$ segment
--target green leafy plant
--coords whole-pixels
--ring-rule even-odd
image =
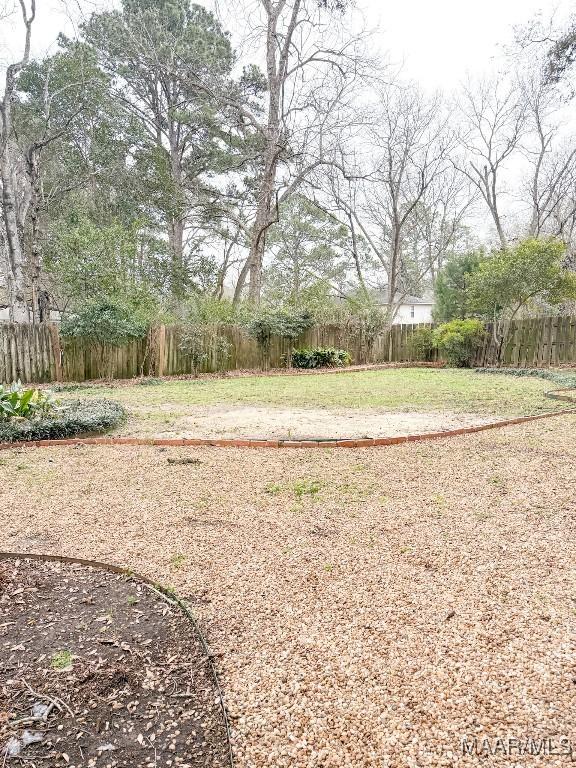
[[[306,310],[284,308],[279,310],[274,310],[266,307],[249,322],[247,328],[249,335],[255,338],[262,354],[263,363],[262,368],[269,369],[269,358],[271,339],[274,334],[282,339],[293,340],[311,327],[314,321],[312,315]],[[291,355],[289,354],[286,360],[287,367],[291,367]]]
[[[24,388],[19,381],[8,387],[0,385],[0,421],[12,419],[33,419],[47,416],[57,410],[57,402],[49,391],[44,391],[34,388]]]
[[[138,380],[137,384],[141,386],[157,386],[163,384],[162,379],[155,377],[145,377]]]
[[[519,243],[513,248],[493,253],[489,258],[483,259],[470,277],[468,292],[471,310],[488,320],[513,319],[522,308],[533,302],[555,306],[568,299],[576,298],[576,275],[564,266],[565,243],[552,238],[529,238]]]
[[[137,314],[132,306],[118,299],[105,298],[87,302],[84,307],[69,315],[62,321],[60,331],[63,338],[78,339],[88,343],[113,346],[118,347],[134,339],[143,338],[148,330],[148,321]]]
[[[298,500],[301,500],[306,495],[314,497],[318,494],[321,489],[322,485],[319,480],[311,480],[306,479],[302,480],[299,480],[294,483],[293,488],[294,493]]]
[[[173,567],[177,568],[181,568],[185,564],[186,560],[186,556],[180,553],[179,553],[172,556],[170,562]]]
[[[60,670],[69,669],[72,665],[72,661],[73,657],[71,652],[68,650],[60,650],[52,655],[51,661],[51,665],[53,669]]]
[[[311,349],[293,349],[291,355],[292,365],[297,368],[310,369],[324,367],[343,367],[349,365],[352,360],[350,355],[346,350],[333,348],[313,348]]]
[[[473,319],[454,320],[444,324],[435,329],[433,335],[434,343],[443,359],[450,365],[454,367],[468,367],[472,365],[476,353],[485,335],[483,324],[479,320]]]
[[[409,338],[408,344],[410,356],[413,360],[429,362],[433,360],[435,347],[434,340],[433,329],[429,327],[422,327],[416,329]]]
[[[224,369],[230,355],[231,345],[227,338],[217,333],[211,333],[209,327],[203,325],[191,324],[181,330],[178,343],[178,347],[189,359],[194,377],[197,377],[202,368],[210,359],[214,360],[217,369]]]
[[[126,419],[126,412],[123,406],[117,402],[105,399],[66,401],[52,414],[43,415],[33,419],[0,419],[0,442],[30,441],[34,440],[67,438],[76,435],[101,433],[116,427]]]

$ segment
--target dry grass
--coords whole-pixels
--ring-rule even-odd
[[[1,548],[78,555],[125,564],[172,585],[191,600],[217,655],[235,731],[239,768],[379,768],[407,766],[510,765],[514,760],[501,754],[487,760],[461,755],[462,736],[551,738],[576,737],[576,529],[575,510],[576,417],[568,416],[457,439],[379,449],[284,451],[88,447],[9,451],[0,455]],[[566,765],[568,756],[520,758],[518,764]],[[185,455],[200,458],[201,464],[170,464],[167,459]]]

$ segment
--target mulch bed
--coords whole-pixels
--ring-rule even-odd
[[[180,768],[221,768],[228,765],[226,730],[208,660],[187,616],[148,586],[130,578],[79,565],[25,560],[0,561],[0,765],[113,768],[124,766],[147,768],[174,766]]]

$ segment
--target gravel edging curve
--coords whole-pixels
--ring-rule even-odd
[[[23,553],[0,551],[0,562],[15,559],[43,562],[58,562],[85,566],[132,578],[145,584],[153,590],[163,599],[179,608],[190,623],[201,644],[209,666],[216,690],[225,728],[228,748],[228,761],[230,768],[236,768],[233,755],[231,730],[223,692],[220,683],[219,676],[206,640],[192,611],[186,603],[172,591],[167,589],[157,582],[131,569],[98,561],[61,555],[32,553]]]

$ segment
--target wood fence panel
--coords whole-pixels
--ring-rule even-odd
[[[54,324],[35,325],[0,323],[0,382],[29,381],[41,383],[53,381],[81,381],[103,377],[130,378],[142,375],[169,375],[188,374],[192,372],[192,358],[180,348],[181,329],[173,326],[153,328],[146,339],[131,342],[123,347],[89,347],[77,341],[61,340]],[[496,335],[500,342],[496,341],[490,323],[481,347],[477,352],[475,365],[483,366],[543,367],[562,364],[576,364],[576,316],[523,319],[497,324]],[[268,362],[271,367],[281,367],[292,347],[333,347],[347,349],[356,364],[380,362],[405,362],[411,360],[411,337],[419,328],[432,327],[428,324],[395,325],[387,332],[372,336],[354,324],[338,326],[327,324],[312,327],[292,341],[275,337],[271,339]],[[257,369],[265,363],[257,343],[241,327],[216,324],[206,328],[205,344],[207,355],[200,369],[206,372],[221,370]],[[222,354],[223,339],[229,354]]]

